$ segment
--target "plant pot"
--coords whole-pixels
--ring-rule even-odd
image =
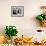
[[[46,27],[46,20],[42,20],[44,21],[41,21],[41,25],[42,27]]]
[[[14,44],[14,40],[18,37],[16,36],[12,36],[12,38],[11,39],[13,44]]]

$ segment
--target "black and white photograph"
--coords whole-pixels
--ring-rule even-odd
[[[14,17],[24,17],[24,6],[11,6],[11,16]]]

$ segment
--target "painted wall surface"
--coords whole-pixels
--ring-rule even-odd
[[[39,14],[41,13],[40,6],[45,5],[46,5],[46,0],[0,0],[0,34],[2,34],[3,33],[4,35],[4,30],[6,25],[15,25],[16,26],[19,33],[18,32],[18,36],[21,36],[23,33],[24,36],[28,36],[28,37],[32,35],[37,34],[36,29],[42,29],[46,30],[46,28],[44,28],[40,27],[36,21],[35,17]],[[11,17],[11,6],[24,6],[24,17]],[[39,34],[41,34],[40,32]],[[42,34],[43,34],[43,33],[42,32]],[[40,35],[40,37],[41,37],[41,36]]]

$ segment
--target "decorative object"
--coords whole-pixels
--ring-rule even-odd
[[[16,36],[18,32],[15,26],[6,26],[6,30],[5,28],[6,32],[5,31],[6,37],[7,35],[10,39],[12,36]]]
[[[46,6],[42,6],[39,8],[41,8],[43,13],[37,16],[36,17],[37,20],[39,20],[40,24],[42,27],[46,27]]]
[[[15,26],[6,26],[5,32],[6,31],[5,33],[8,38],[7,41],[8,42],[10,43],[11,41],[13,36],[17,36],[18,31],[17,30]]]
[[[11,6],[11,16],[14,17],[24,17],[24,6]]]

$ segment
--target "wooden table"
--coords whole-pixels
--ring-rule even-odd
[[[18,45],[20,44],[14,46],[46,46],[46,44],[37,45],[33,44],[30,44],[30,45],[26,43],[22,44],[24,45]]]

